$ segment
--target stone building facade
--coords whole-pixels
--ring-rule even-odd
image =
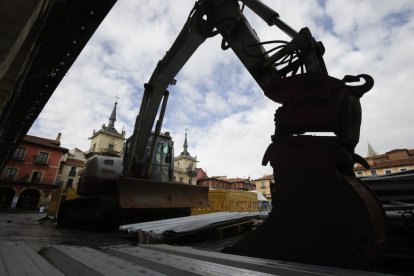
[[[76,148],[71,150],[67,153],[63,155],[61,161],[59,170],[57,178],[57,183],[61,184],[65,189],[76,189],[78,185],[80,177],[80,174],[85,167],[86,162],[85,153],[79,149]]]
[[[368,169],[364,168],[362,165],[358,164],[354,167],[354,171],[357,177],[361,177],[383,175],[405,171],[414,170],[414,149],[395,149],[382,154],[378,154],[366,157],[365,159],[371,167]]]
[[[259,191],[260,192],[269,200],[271,199],[271,186],[274,182],[274,178],[273,175],[266,175],[262,177],[251,181],[253,182],[255,186],[255,190]]]
[[[108,126],[103,124],[101,129],[97,131],[93,130],[93,134],[89,139],[91,140],[90,149],[86,153],[86,157],[88,158],[94,155],[98,155],[115,156],[122,157],[124,149],[125,141],[125,131],[118,132],[115,128],[116,114],[116,109],[117,103],[116,101],[114,107],[110,116]]]
[[[183,152],[178,156],[174,158],[174,176],[173,178],[175,182],[186,183],[186,184],[197,185],[197,179],[196,181],[197,173],[197,157],[192,157],[188,151],[187,133],[186,132],[183,148]]]

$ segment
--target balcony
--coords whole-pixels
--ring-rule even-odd
[[[41,165],[48,165],[48,160],[49,155],[48,154],[40,153],[39,155],[35,155],[33,156],[34,164]]]
[[[76,175],[76,171],[70,171],[68,174],[68,176],[73,177],[77,176]]]

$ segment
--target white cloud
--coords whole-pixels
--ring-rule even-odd
[[[55,138],[58,132],[62,132],[62,146],[70,148],[78,147],[85,150],[89,148],[89,136],[103,124],[107,124],[116,96],[119,96],[116,127],[119,131],[124,126],[128,136],[132,133],[133,125],[140,106],[144,83],[148,81],[157,63],[171,46],[194,4],[193,0],[170,1],[124,0],[118,2],[90,41],[56,91],[32,128],[30,134],[51,138]],[[326,1],[323,7],[316,1],[265,1],[280,14],[280,18],[296,30],[308,25],[316,38],[324,43],[326,50],[325,59],[330,75],[340,78],[347,74],[369,73],[375,78],[375,88],[362,98],[363,120],[361,131],[361,141],[357,148],[358,154],[365,155],[368,140],[376,151],[381,153],[397,148],[414,148],[414,130],[411,126],[414,113],[412,106],[414,85],[411,79],[414,74],[414,56],[411,52],[414,47],[414,10],[412,1]],[[224,51],[220,49],[221,38],[217,36],[206,41],[184,67],[177,77],[177,85],[170,88],[170,98],[163,129],[171,132],[176,144],[176,153],[181,152],[185,129],[189,129],[189,152],[200,160],[199,166],[205,168],[210,175],[222,175],[257,178],[272,171],[270,167],[261,167],[261,160],[274,129],[273,115],[277,105],[266,98],[251,76],[241,65],[231,50]],[[262,40],[287,39],[276,27],[271,27],[246,10],[248,19]]]

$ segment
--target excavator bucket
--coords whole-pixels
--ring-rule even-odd
[[[121,208],[202,208],[209,207],[208,194],[208,187],[204,187],[178,183],[161,182],[141,179],[122,177],[117,182],[119,198],[119,203]]]

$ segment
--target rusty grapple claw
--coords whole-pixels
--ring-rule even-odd
[[[346,85],[350,92],[355,96],[359,98],[360,98],[367,92],[372,89],[372,88],[374,84],[374,80],[370,75],[364,74],[360,74],[356,76],[348,75],[347,75],[341,80],[345,82],[346,83],[351,83],[360,82],[362,78],[366,82],[362,84],[357,86]]]

